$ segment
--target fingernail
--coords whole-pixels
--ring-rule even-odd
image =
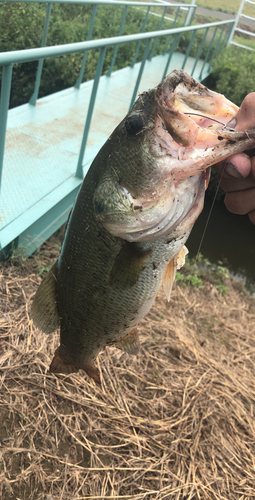
[[[225,168],[225,172],[232,177],[238,178],[242,178],[243,177],[242,175],[232,163],[226,163]]]
[[[236,119],[234,118],[226,124],[225,128],[228,129],[235,129],[236,125]]]

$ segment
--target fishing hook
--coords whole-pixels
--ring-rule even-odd
[[[203,114],[196,113],[190,112],[186,112],[183,114],[187,115],[191,115],[203,117],[216,122],[224,126],[225,128],[226,126],[227,125],[223,122],[221,122],[221,121],[214,118],[212,118]]]

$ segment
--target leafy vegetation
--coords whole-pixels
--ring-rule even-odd
[[[253,52],[233,46],[231,46],[219,55],[220,56],[214,60],[213,67],[213,71],[206,81],[208,87],[221,93],[238,105],[240,105],[246,95],[250,92],[254,91],[255,69],[255,60]]]
[[[176,272],[176,280],[181,286],[185,287],[189,286],[197,288],[199,287],[203,287],[205,280],[210,283],[216,288],[219,293],[223,295],[228,292],[227,281],[230,277],[228,269],[219,261],[217,265],[211,263],[205,258],[200,253],[196,258],[192,258],[186,257],[185,266],[181,270]]]
[[[46,8],[45,4],[19,3],[4,3],[0,5],[0,51],[20,50],[40,46],[43,30]],[[87,39],[92,12],[92,5],[53,4],[47,40],[47,46],[76,42]],[[39,98],[74,85],[79,75],[83,54],[73,54],[69,56],[47,59],[44,63],[39,94]],[[12,107],[28,102],[33,93],[37,66],[37,62],[14,65],[13,72],[11,99],[10,107]],[[124,12],[124,6],[99,5],[92,34],[92,39],[104,38],[118,35],[122,17]],[[129,7],[122,35],[141,32],[144,21],[146,9],[141,8]],[[124,67],[132,63],[136,52],[137,43],[130,43],[119,47],[115,63],[114,70]],[[82,81],[90,80],[94,77],[99,51],[93,49],[87,53],[86,65]],[[161,18],[151,14],[148,18],[146,32],[159,29]],[[188,33],[180,36],[178,50],[185,54],[192,34]],[[204,34],[204,30],[200,30],[196,35],[190,55],[195,55]],[[104,64],[103,73],[107,72],[110,66],[114,49],[110,47],[107,50]],[[154,55],[162,53],[168,41],[166,37],[158,39]],[[173,20],[167,15],[163,22],[162,30],[172,28]],[[137,61],[141,60],[145,47],[145,41],[140,46]],[[175,26],[182,26],[184,21],[183,12]],[[207,44],[203,49],[201,56],[202,58],[207,48]],[[168,49],[175,38],[171,37]],[[157,11],[162,14],[162,8]],[[151,50],[154,44],[152,41]]]
[[[42,37],[46,6],[41,4],[27,4],[17,2],[0,4],[0,52],[31,48],[40,46]],[[87,39],[92,11],[92,5],[53,4],[47,40],[47,46],[76,42]],[[42,75],[39,97],[49,94],[74,85],[79,75],[83,54],[72,54],[74,55],[45,60]],[[37,62],[15,65],[13,72],[13,80],[11,98],[11,107],[27,102],[33,93],[37,66]],[[109,6],[99,5],[92,34],[92,39],[104,38],[118,35],[122,17],[124,11],[124,7]],[[142,8],[129,8],[123,31],[123,35],[141,32],[145,14]],[[133,43],[119,47],[114,70],[132,63],[135,54],[137,45]],[[94,77],[98,54],[98,50],[88,51],[85,71],[83,81],[88,80]],[[149,16],[146,31],[158,30],[160,18],[153,16]],[[113,48],[109,48],[106,53],[103,73],[108,71],[113,53]],[[155,54],[162,52],[166,39],[158,41]],[[172,23],[166,18],[161,29],[167,29],[171,27]],[[145,41],[140,48],[138,59],[141,59],[145,46]]]

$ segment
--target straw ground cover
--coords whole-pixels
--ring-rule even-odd
[[[48,336],[35,329],[29,316],[30,301],[42,277],[37,275],[56,258],[57,253],[53,238],[42,246],[40,256],[33,256],[25,261],[14,260],[1,265],[0,413],[0,499],[14,500],[151,499],[233,499],[246,500],[255,498],[255,426],[254,415],[255,393],[254,383],[255,331],[255,303],[237,282],[225,281],[228,294],[220,295],[209,276],[200,288],[175,286],[170,304],[161,293],[151,311],[139,326],[142,348],[139,357],[131,357],[114,348],[105,350],[99,357],[102,385],[100,390],[83,372],[67,377],[50,375],[48,368],[58,341],[58,333]]]

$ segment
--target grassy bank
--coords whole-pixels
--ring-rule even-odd
[[[241,0],[197,0],[196,3],[197,6],[212,10],[229,13],[230,14],[237,14],[238,10],[240,6]],[[244,13],[251,16],[255,16],[255,7],[252,5],[246,4],[245,6]],[[187,3],[187,4],[191,3],[190,0],[185,0],[180,3]]]
[[[53,237],[41,247],[40,253],[25,260],[15,259],[1,264],[1,317],[0,377],[1,385],[0,414],[0,495],[3,500],[71,500],[113,498],[138,500],[212,498],[216,500],[250,498],[255,495],[255,471],[254,467],[255,443],[254,406],[255,303],[239,284],[229,279],[224,270],[217,270],[224,275],[216,278],[228,291],[220,290],[215,278],[205,273],[200,283],[193,283],[188,274],[194,275],[188,267],[174,287],[170,304],[160,292],[151,311],[138,327],[142,348],[138,357],[129,356],[114,348],[105,350],[99,357],[102,385],[102,391],[82,372],[66,377],[49,375],[48,368],[58,341],[58,334],[47,336],[34,328],[29,315],[31,300],[44,272],[58,256],[59,240]]]

